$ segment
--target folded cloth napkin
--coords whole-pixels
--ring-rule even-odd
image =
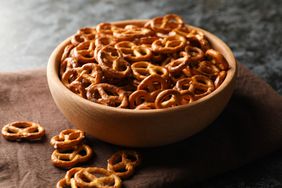
[[[132,178],[123,182],[124,187],[151,187],[185,187],[192,183],[239,167],[251,161],[264,156],[269,153],[282,147],[282,97],[263,81],[254,75],[240,64],[237,79],[236,88],[230,101],[221,115],[210,126],[200,133],[184,141],[166,146],[147,149],[139,149],[143,156],[143,163]],[[0,89],[0,128],[11,121],[26,120],[37,122],[46,128],[47,136],[40,142],[9,142],[0,136],[0,187],[7,188],[13,187],[28,188],[43,187],[41,188],[54,187],[57,181],[64,176],[65,170],[58,169],[51,164],[50,157],[53,149],[49,144],[50,138],[64,129],[73,127],[58,110],[53,101],[49,92],[47,84],[45,70],[36,70],[32,71],[23,71],[19,73],[0,73],[1,82]],[[113,152],[121,148],[97,140],[88,136],[87,141],[94,150],[95,154],[94,158],[84,166],[93,166],[106,167],[107,160]]]

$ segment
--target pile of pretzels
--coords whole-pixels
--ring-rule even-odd
[[[154,18],[144,23],[129,24],[117,25],[109,23],[100,23],[95,28],[88,27],[79,29],[77,33],[71,37],[70,41],[65,47],[61,59],[59,74],[62,82],[66,87],[76,94],[93,102],[107,106],[140,110],[149,109],[159,109],[177,106],[191,103],[209,94],[219,87],[224,80],[226,76],[229,66],[224,56],[219,52],[213,49],[203,32],[187,26],[184,22],[182,18],[174,14],[169,14],[164,16]]]

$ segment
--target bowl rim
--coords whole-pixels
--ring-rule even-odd
[[[229,69],[225,78],[221,85],[209,94],[191,103],[162,109],[152,109],[140,110],[121,108],[112,107],[96,103],[93,102],[79,96],[68,89],[61,81],[59,77],[59,63],[56,62],[57,57],[65,46],[70,42],[71,36],[66,39],[56,46],[56,47],[51,54],[48,61],[47,68],[47,77],[49,87],[51,81],[68,94],[73,98],[83,104],[101,110],[106,111],[110,111],[116,113],[124,113],[137,115],[160,114],[180,111],[192,108],[197,105],[205,102],[217,95],[223,90],[235,79],[237,72],[238,67],[237,62],[231,50],[224,41],[223,41],[215,35],[201,28],[187,24],[185,24],[189,27],[203,32],[208,39],[211,38],[219,43],[222,49],[224,49],[230,56],[230,61],[228,61]],[[135,19],[133,20],[126,20],[110,22],[110,23],[115,25],[134,24],[142,24],[149,19]]]

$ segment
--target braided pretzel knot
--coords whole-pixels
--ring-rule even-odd
[[[159,93],[156,98],[155,103],[156,108],[165,108],[177,106],[181,104],[181,100],[182,100],[180,92],[176,90],[172,89],[166,89],[168,90],[164,90]]]
[[[174,14],[169,14],[162,17],[157,17],[145,24],[145,27],[149,27],[153,30],[157,32],[164,33],[169,33],[171,30],[180,28],[182,27],[184,23],[182,19],[178,16]]]
[[[92,154],[93,153],[91,148],[88,146],[84,144],[85,145],[76,146],[71,149],[65,150],[54,150],[54,151],[51,156],[51,159],[54,166],[61,168],[70,168],[74,166],[79,163],[82,163],[87,161],[91,158]]]
[[[104,70],[106,76],[107,74],[109,77],[122,78],[126,77],[127,76],[131,73],[130,64],[125,60],[124,59],[121,52],[113,47],[111,46],[106,46],[99,51],[97,56],[98,62],[102,69]]]
[[[141,61],[148,60],[152,57],[152,53],[150,49],[151,48],[149,48],[145,46],[139,46],[135,44],[132,42],[127,41],[123,41],[116,44],[115,47],[116,48],[122,52],[125,59],[127,59],[131,61]]]
[[[166,68],[160,66],[154,65],[149,62],[143,61],[138,61],[140,62],[136,62],[131,65],[131,70],[132,68],[133,75],[137,80],[141,81],[150,75],[158,75],[165,79],[168,77],[168,72]]]
[[[60,134],[55,136],[51,138],[50,143],[56,149],[70,149],[74,147],[75,146],[80,145],[83,141],[85,137],[85,135],[83,131],[75,129],[68,129],[61,131]]]
[[[78,167],[74,168],[73,168],[69,170],[68,170],[64,178],[61,179],[57,182],[56,187],[57,188],[64,188],[69,187],[74,188],[78,188],[76,184],[74,179],[74,175],[79,171],[83,169],[84,168]]]
[[[77,34],[73,35],[71,39],[71,43],[75,46],[76,46],[81,43],[92,40],[95,40],[96,33],[96,29],[95,28],[85,27],[86,28],[82,28],[78,30]]]
[[[107,169],[115,174],[121,178],[124,179],[128,178],[132,175],[133,175],[135,168],[140,165],[141,161],[140,155],[138,152],[134,151],[119,151],[115,153],[108,159],[108,164]]]
[[[170,36],[163,38],[161,38],[157,40],[152,43],[152,49],[154,52],[161,53],[173,53],[178,51],[184,47],[186,42],[186,39],[183,37],[179,35],[174,35],[176,36]]]
[[[81,170],[74,175],[74,177],[76,184],[80,187],[88,187],[103,188],[107,187],[108,188],[121,188],[122,184],[121,180],[118,176],[107,170],[102,168],[94,167],[90,167]]]
[[[110,84],[104,83],[99,83],[101,84],[92,85],[89,87],[86,95],[88,99],[92,101],[97,103],[106,105],[116,107],[124,108],[128,106],[128,102],[126,94],[124,90],[118,87],[114,86]]]
[[[190,78],[185,78],[177,81],[175,88],[182,94],[191,94],[195,100],[203,97],[207,95],[213,91],[215,87],[214,86],[213,82],[208,77],[201,75],[195,75]]]
[[[36,140],[42,138],[45,134],[45,129],[40,125],[36,123],[32,122],[23,121],[19,121],[17,122],[9,123],[2,128],[2,134],[5,139],[13,141],[18,140]]]

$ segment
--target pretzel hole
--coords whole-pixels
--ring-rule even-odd
[[[188,83],[184,83],[186,84],[181,85],[181,89],[184,90],[188,90],[190,86],[190,84]]]
[[[17,131],[13,131],[13,130],[8,128],[7,132],[10,133],[17,133]]]
[[[60,152],[65,154],[69,154],[73,153],[73,149],[68,149],[64,150],[60,151]]]
[[[88,178],[85,174],[81,174],[80,178],[83,182],[90,183],[92,180]]]
[[[115,168],[115,172],[121,172],[119,173],[127,172],[128,171],[124,165],[123,167],[116,169]]]
[[[130,160],[132,162],[136,162],[137,161],[137,157],[133,154],[127,154],[127,156],[126,156],[128,160]]]
[[[86,150],[82,149],[84,150],[81,150],[78,154],[82,156],[86,156],[87,154]]]
[[[14,127],[21,128],[26,128],[31,126],[27,124],[16,124],[16,126]]]
[[[203,94],[207,92],[207,90],[199,88],[195,88],[194,93],[197,94]]]

